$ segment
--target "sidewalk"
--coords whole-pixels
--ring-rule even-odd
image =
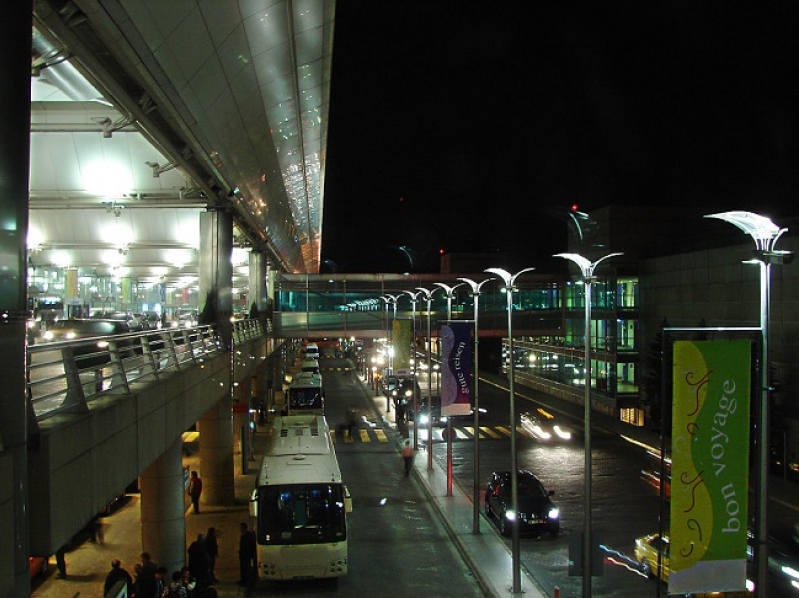
[[[429,497],[449,535],[485,593],[489,597],[523,595],[527,598],[547,598],[546,594],[536,581],[524,568],[520,567],[521,594],[513,594],[513,565],[511,551],[505,541],[491,525],[481,515],[480,534],[474,534],[474,503],[453,479],[452,496],[447,496],[447,472],[437,460],[433,458],[433,470],[428,469],[429,458],[426,449],[422,450],[423,441],[421,434],[418,442],[420,449],[414,461],[413,474]],[[387,413],[385,396],[371,396],[373,390],[364,382],[364,388],[373,400],[373,406],[387,426],[397,429],[393,410]],[[412,443],[415,431],[412,426],[409,430]]]

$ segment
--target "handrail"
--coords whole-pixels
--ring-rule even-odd
[[[91,337],[78,340],[35,344],[28,347],[27,368],[26,372],[28,409],[38,422],[60,414],[88,412],[89,403],[102,397],[130,393],[131,385],[158,381],[163,374],[182,370],[197,365],[207,358],[224,351],[224,344],[215,326],[205,325],[192,328],[170,328],[118,335]],[[265,336],[260,322],[254,318],[233,321],[232,341],[234,345]]]

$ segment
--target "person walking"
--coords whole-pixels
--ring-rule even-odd
[[[196,515],[200,513],[199,506],[199,502],[202,491],[202,481],[199,477],[197,471],[192,471],[190,477],[188,489],[188,493],[191,499],[193,506],[193,511]]]
[[[254,532],[248,529],[247,523],[241,522],[240,527],[239,559],[240,567],[240,576],[239,585],[245,586],[250,583],[254,579],[257,568],[257,544]]]
[[[410,440],[406,440],[401,450],[401,454],[404,462],[405,476],[408,477],[410,473],[412,466],[414,458],[414,450],[411,444]]]
[[[58,572],[57,577],[60,578],[67,578],[67,570],[65,558],[65,554],[67,547],[66,545],[62,545],[55,553]]]
[[[214,527],[209,527],[205,536],[204,543],[209,560],[209,572],[210,582],[217,582],[218,580],[215,575],[215,564],[219,554],[217,529]]]
[[[127,589],[127,594],[130,595],[132,591],[133,580],[129,572],[121,566],[121,561],[115,558],[111,562],[111,570],[108,574],[104,583],[104,596],[108,594],[111,589],[120,581],[124,581]]]

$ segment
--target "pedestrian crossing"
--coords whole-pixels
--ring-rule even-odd
[[[389,441],[385,431],[381,428],[361,428],[353,431],[352,435],[345,429],[331,429],[330,433],[331,439],[334,443],[385,443]],[[480,440],[498,440],[511,438],[511,431],[509,426],[502,426],[484,427],[480,426],[478,430],[478,436]],[[475,428],[468,426],[452,426],[453,442],[473,440],[475,436]],[[446,428],[434,427],[433,432],[434,441],[445,441]],[[517,435],[528,438],[533,438],[520,427],[517,427]],[[428,430],[424,428],[419,432],[426,437]]]

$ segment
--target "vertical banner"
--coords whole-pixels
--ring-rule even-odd
[[[395,374],[402,370],[410,370],[411,330],[411,321],[402,319],[393,319],[392,340],[392,344],[394,351],[393,365]]]
[[[442,384],[441,405],[441,416],[469,415],[471,408],[472,356],[472,322],[453,322],[442,326],[441,331],[442,350],[441,357]]]
[[[673,389],[672,466],[669,594],[695,593],[744,590],[746,582],[747,518],[749,464],[749,435],[752,345],[749,341],[726,340],[722,341],[674,341]]]
[[[79,294],[78,277],[78,270],[74,268],[70,268],[65,271],[66,284],[65,285],[65,298],[70,299],[78,298]]]

